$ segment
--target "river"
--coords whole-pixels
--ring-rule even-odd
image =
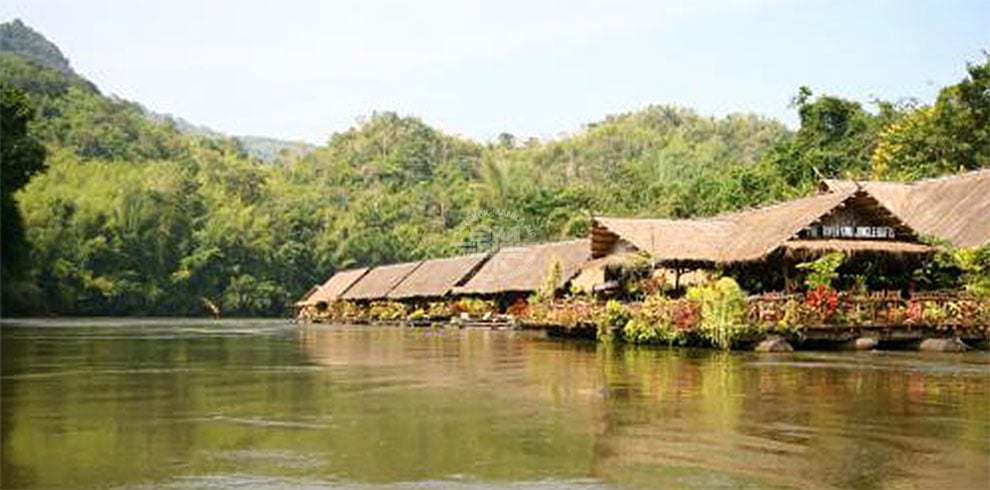
[[[530,488],[987,488],[990,484],[990,353],[945,354],[906,352],[801,352],[782,354],[724,353],[705,350],[624,348],[587,342],[546,339],[529,332],[292,324],[285,320],[4,320],[2,331],[1,416],[3,488],[366,488],[483,488],[511,486]]]

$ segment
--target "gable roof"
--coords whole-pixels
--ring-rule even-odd
[[[840,251],[849,254],[866,251],[873,252],[879,251],[893,253],[923,253],[931,251],[931,247],[921,244],[896,241],[840,239],[820,239],[810,240],[799,239],[786,241],[782,247],[789,253],[804,251]]]
[[[775,250],[785,241],[797,234],[800,230],[825,216],[831,211],[854,197],[854,193],[846,193],[807,197],[761,208],[721,215],[721,219],[730,221],[734,223],[731,233],[724,242],[721,253],[715,262],[741,262],[759,259]]]
[[[343,293],[368,272],[369,268],[358,268],[337,272],[315,291],[304,298],[299,305],[314,305],[320,302],[330,303],[341,298]]]
[[[874,197],[882,204],[920,234],[937,236],[947,239],[955,245],[961,247],[979,246],[990,242],[990,168],[940,178],[904,183],[900,182],[824,180],[820,185],[821,190],[831,193],[842,192],[847,189],[858,186]]]
[[[712,261],[720,255],[723,247],[723,237],[731,234],[736,223],[728,220],[712,219],[688,220],[684,219],[648,219],[596,217],[594,221],[593,240],[599,239],[599,235],[613,234],[613,238],[621,239],[640,250],[647,252],[657,258],[664,257],[685,260]],[[611,253],[605,246],[600,254],[596,245],[596,256],[603,256]]]
[[[418,297],[440,297],[445,295],[479,268],[484,261],[490,256],[487,252],[461,256],[429,260],[425,261],[386,295],[390,299],[400,299]]]
[[[557,287],[560,288],[576,274],[582,264],[590,259],[590,242],[587,238],[567,241],[534,245],[502,248],[491,257],[463,286],[454,288],[454,294],[490,294],[506,292],[526,292],[538,290],[542,284],[545,276],[555,258],[561,262],[562,274]]]
[[[789,240],[795,239],[801,230],[848,206],[864,207],[877,216],[877,220],[898,230],[901,236],[915,237],[913,231],[882,206],[874,198],[858,188],[853,187],[841,190],[793,200],[765,207],[723,214],[702,219],[636,219],[601,217],[594,218],[592,237],[597,243],[591,245],[597,257],[610,253],[616,242],[622,240],[640,250],[646,251],[658,262],[733,263],[758,260],[779,249]],[[915,250],[909,246],[904,251]]]
[[[342,294],[341,298],[349,300],[372,300],[385,298],[390,291],[419,266],[422,262],[418,261],[375,267],[369,271]]]
[[[315,304],[308,300],[320,289],[321,285],[317,284],[310,287],[304,295],[298,300],[293,304],[296,306],[305,306]]]

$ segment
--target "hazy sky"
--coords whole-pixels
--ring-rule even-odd
[[[0,21],[18,17],[59,45],[76,70],[97,83],[102,90],[228,133],[263,135],[323,143],[332,132],[343,130],[374,109],[418,116],[448,132],[486,140],[506,131],[521,137],[555,137],[610,114],[654,104],[674,103],[712,116],[745,110],[779,118],[793,126],[797,119],[787,104],[800,85],[807,84],[815,91],[858,99],[914,97],[929,102],[940,87],[962,79],[966,61],[980,61],[982,49],[990,49],[990,0],[948,1],[895,0],[891,1],[788,1],[784,0],[552,2],[520,1],[264,1],[81,1],[3,0],[0,4]]]

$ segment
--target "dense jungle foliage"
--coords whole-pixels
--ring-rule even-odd
[[[520,141],[508,133],[486,144],[445,134],[416,118],[385,112],[371,114],[351,129],[331,135],[326,144],[306,154],[287,153],[274,165],[249,157],[237,140],[184,134],[173,121],[152,119],[136,104],[101,94],[94,85],[74,73],[56,48],[21,23],[3,25],[3,52],[0,56],[4,102],[33,115],[27,136],[44,144],[46,169],[21,188],[8,188],[8,146],[13,140],[4,117],[4,199],[18,204],[3,216],[5,252],[22,219],[26,245],[14,264],[22,272],[3,281],[4,314],[45,313],[100,315],[147,314],[184,315],[203,314],[205,305],[216,305],[226,314],[283,314],[293,299],[341,268],[455,254],[469,231],[464,225],[495,219],[479,210],[506,210],[525,222],[538,240],[586,235],[591,214],[686,217],[751,206],[807,194],[821,177],[915,179],[990,165],[990,57],[967,67],[963,81],[943,89],[934,104],[877,102],[869,110],[859,102],[814,94],[802,86],[793,103],[802,123],[796,132],[774,120],[746,113],[707,118],[685,108],[659,105],[605,118],[564,139]]]

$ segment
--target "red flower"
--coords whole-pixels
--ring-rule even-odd
[[[908,304],[907,310],[907,314],[909,322],[913,324],[918,324],[923,323],[923,312],[921,303],[912,299]]]

